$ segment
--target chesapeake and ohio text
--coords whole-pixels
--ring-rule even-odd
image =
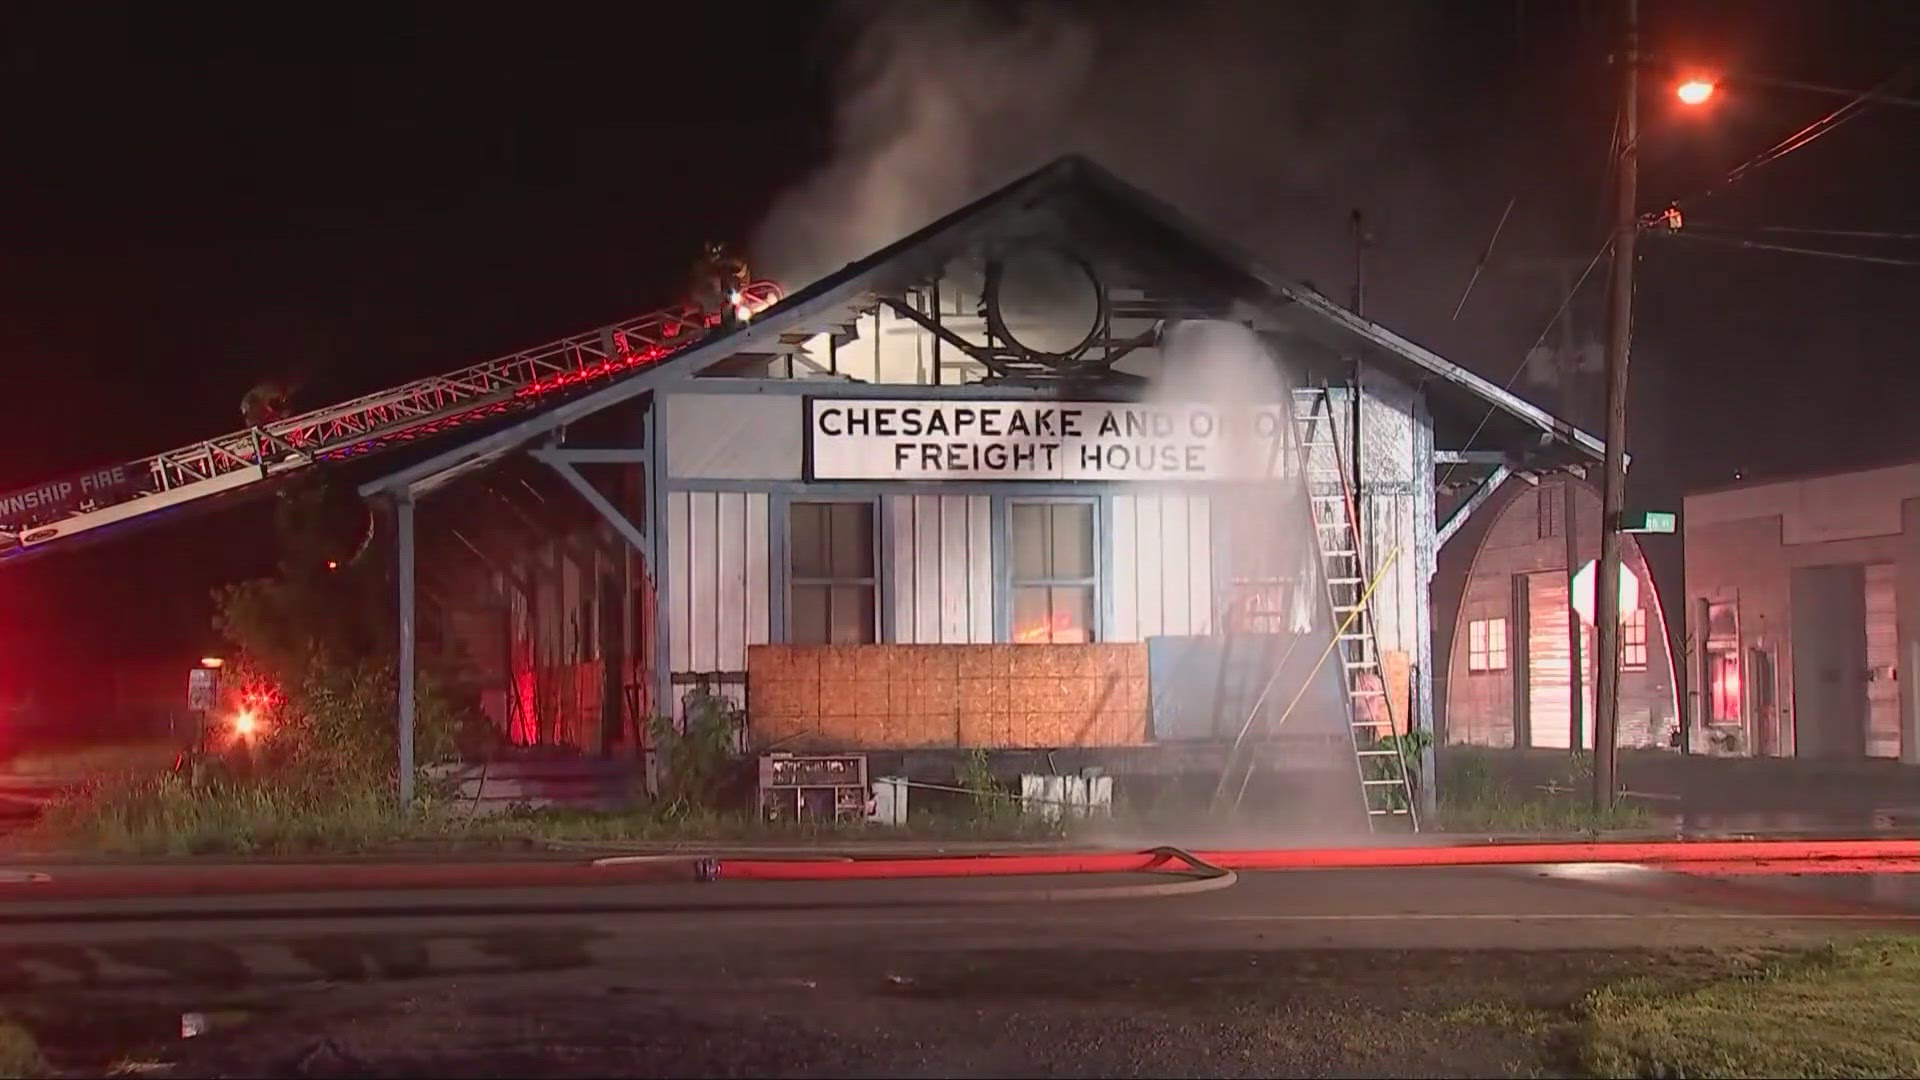
[[[856,400],[816,398],[808,401],[806,434],[812,479],[823,480],[993,479],[1014,480],[1196,480],[1242,478],[1275,473],[1282,450],[1277,441],[1285,414],[1279,405],[1232,408],[1206,404],[1156,404],[1088,402],[1010,402],[934,400]]]

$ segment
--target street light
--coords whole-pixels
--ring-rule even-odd
[[[1620,537],[1624,500],[1627,379],[1631,340],[1634,267],[1638,230],[1638,102],[1640,68],[1648,64],[1672,73],[1672,63],[1641,53],[1639,46],[1639,0],[1624,0],[1624,38],[1620,69],[1622,137],[1618,140],[1617,179],[1612,219],[1613,238],[1606,326],[1606,407],[1600,555],[1597,568],[1595,621],[1599,667],[1595,697],[1595,749],[1592,796],[1594,810],[1610,809],[1614,802],[1620,660],[1619,638],[1621,558]],[[1909,77],[1905,70],[1866,92],[1741,73],[1733,82],[1847,97],[1851,102],[1832,116],[1838,116],[1854,106],[1872,104],[1920,108],[1920,100],[1889,94]],[[1719,80],[1690,74],[1674,90],[1681,103],[1697,107],[1712,98]]]
[[[1689,79],[1676,86],[1676,95],[1682,103],[1691,106],[1696,106],[1706,103],[1714,94],[1716,85],[1712,81],[1699,77]]]

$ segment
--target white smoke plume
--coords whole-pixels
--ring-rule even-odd
[[[918,2],[843,5],[846,53],[834,66],[836,97],[832,158],[817,173],[777,201],[752,245],[756,264],[793,287],[816,280],[1065,152],[1082,152],[1258,253],[1277,269],[1344,300],[1353,270],[1348,212],[1361,208],[1378,243],[1369,272],[1369,307],[1405,328],[1452,332],[1500,311],[1499,283],[1484,277],[1459,328],[1448,317],[1518,174],[1501,155],[1515,142],[1507,106],[1478,98],[1460,58],[1435,45],[1459,13],[1453,6],[1395,0],[1371,3],[989,4],[957,0]],[[1520,242],[1545,211],[1523,200],[1502,240]],[[1524,342],[1508,347],[1517,365]]]

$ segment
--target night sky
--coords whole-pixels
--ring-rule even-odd
[[[555,5],[495,18],[472,6],[405,8],[362,22],[322,9],[119,10],[10,5],[0,35],[0,131],[6,142],[0,244],[0,491],[235,429],[240,395],[270,375],[303,380],[299,406],[315,406],[643,311],[675,298],[703,238],[750,242],[781,195],[864,141],[887,138],[878,120],[850,133],[845,104],[870,7],[828,11],[810,4],[660,5],[572,18]],[[1230,29],[1248,58],[1232,100],[1266,97],[1283,117],[1201,130],[1219,147],[1268,144],[1262,159],[1168,152],[1154,124],[1177,125],[1190,148],[1194,117],[1158,103],[1203,101],[1215,58],[1184,46],[1181,5],[1060,5],[1097,43],[1060,130],[1013,123],[1029,111],[1016,100],[954,132],[960,155],[1027,160],[1079,148],[1257,247],[1269,264],[1344,298],[1346,211],[1359,201],[1381,228],[1371,254],[1368,314],[1500,381],[1511,375],[1557,297],[1490,273],[1458,322],[1449,314],[1508,196],[1518,206],[1502,254],[1553,254],[1583,264],[1599,246],[1610,97],[1604,62],[1612,3],[1214,4],[1200,21]],[[1636,500],[1673,505],[1681,490],[1753,475],[1852,465],[1920,451],[1920,381],[1906,376],[1920,319],[1920,270],[1650,238],[1641,268],[1633,425]],[[222,518],[0,573],[0,678],[100,655],[198,655],[209,583],[271,560],[263,535]],[[1920,110],[1877,109],[1718,195],[1682,202],[1688,218],[1722,235],[1920,260],[1920,244],[1757,231],[1793,227],[1920,233]],[[1720,67],[1851,88],[1870,87],[1920,57],[1920,4],[1645,1],[1651,46]],[[1658,82],[1649,87],[1643,210],[1694,192],[1844,99],[1729,86],[1711,110],[1682,116]],[[1335,152],[1366,130],[1389,133],[1371,157]],[[979,8],[984,26],[1018,25],[1020,8]],[[1596,309],[1603,264],[1575,309]],[[1016,153],[996,154],[1002,133],[1025,140]],[[1575,419],[1599,423],[1589,400]]]

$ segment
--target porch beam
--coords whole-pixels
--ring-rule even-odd
[[[1496,466],[1510,463],[1508,456],[1503,451],[1492,450],[1436,450],[1434,456],[1435,464],[1450,465],[1491,465]]]
[[[530,456],[550,467],[591,505],[626,541],[634,551],[645,553],[648,549],[647,537],[635,525],[577,470],[573,461],[560,456],[564,451],[546,448],[540,448],[529,451]],[[631,452],[644,462],[646,451],[636,450]]]
[[[1514,472],[1510,466],[1500,465],[1491,472],[1437,530],[1434,547],[1436,552],[1445,545],[1475,511],[1488,500],[1497,489]]]

